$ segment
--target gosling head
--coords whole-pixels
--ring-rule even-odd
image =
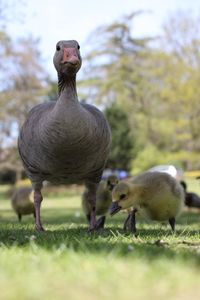
[[[130,188],[129,184],[124,182],[119,182],[114,188],[112,192],[112,204],[110,208],[110,214],[113,215],[120,211],[120,210],[125,209],[131,206]]]
[[[113,174],[111,175],[109,175],[107,179],[107,186],[109,191],[112,191],[114,187],[118,184],[119,181],[117,176]]]
[[[58,74],[62,75],[73,76],[77,73],[81,66],[82,61],[81,58],[80,51],[80,47],[77,41],[73,40],[70,40],[66,41],[59,41],[56,45],[56,51],[53,59],[54,65],[58,73]]]
[[[183,187],[185,193],[187,190],[187,185],[185,181],[180,181],[181,186]]]

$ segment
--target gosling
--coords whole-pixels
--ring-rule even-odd
[[[199,208],[200,210],[200,198],[196,193],[190,192],[187,191],[187,185],[185,181],[180,181],[180,183],[182,186],[184,190],[185,201],[185,205],[189,208]]]
[[[33,214],[34,218],[35,216],[35,209],[33,199],[33,193],[32,188],[28,187],[20,187],[22,188],[18,188],[13,194],[11,201],[12,206],[18,217],[18,220],[21,221],[23,215]]]
[[[117,176],[113,174],[110,174],[106,180],[102,180],[99,184],[97,191],[96,206],[96,215],[101,216],[97,222],[97,229],[103,228],[105,223],[106,218],[106,214],[108,213],[110,206],[112,202],[112,192],[113,188],[117,185],[119,181]],[[86,188],[82,196],[82,207],[85,214],[88,222],[90,223],[90,219],[92,207],[91,203],[89,200],[88,195],[88,191]]]
[[[149,219],[159,221],[168,221],[173,231],[175,230],[176,217],[180,214],[183,207],[184,201],[184,192],[182,187],[177,180],[170,175],[166,173],[160,172],[145,172],[135,177],[130,181],[125,182],[121,182],[113,189],[112,196],[113,202],[110,209],[110,214],[113,215],[123,209],[133,208],[129,214],[124,224],[124,229],[127,229],[136,234],[136,224],[135,215],[137,211],[143,216]]]

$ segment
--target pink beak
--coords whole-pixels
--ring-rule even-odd
[[[77,54],[77,52],[75,48],[64,48],[63,51],[63,58],[61,62],[62,64],[69,63],[73,64],[74,65],[78,64],[80,62],[79,58]]]

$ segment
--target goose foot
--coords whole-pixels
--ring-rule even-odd
[[[43,226],[39,225],[35,225],[35,230],[39,232],[44,232],[45,230]]]

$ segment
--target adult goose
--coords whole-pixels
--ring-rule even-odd
[[[32,108],[25,122],[22,127],[19,135],[18,144],[19,152],[24,165],[25,170],[32,183],[34,194],[34,200],[36,215],[36,228],[39,232],[44,230],[41,219],[40,212],[42,197],[41,188],[45,180],[55,184],[78,183],[85,183],[88,192],[87,199],[91,202],[92,208],[91,215],[90,230],[95,229],[96,225],[96,192],[109,152],[111,137],[109,126],[102,112],[92,105],[79,102],[76,87],[76,74],[80,68],[82,61],[80,53],[80,47],[77,41],[72,40],[66,41],[59,41],[56,46],[56,50],[53,61],[58,74],[58,87],[59,95],[57,101],[53,101],[40,104]]]

